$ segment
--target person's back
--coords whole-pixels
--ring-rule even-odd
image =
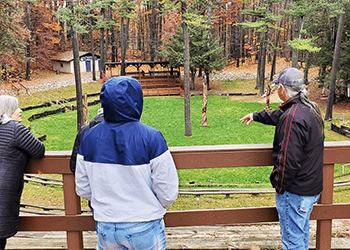
[[[143,105],[143,99],[141,86],[137,80],[129,77],[117,77],[107,81],[102,88],[100,97],[104,113],[105,121],[88,130],[84,135],[78,152],[76,174],[77,194],[90,200],[94,211],[94,219],[98,221],[99,249],[118,249],[118,247],[127,247],[127,249],[146,249],[144,244],[138,247],[130,243],[117,243],[107,246],[100,236],[111,225],[123,228],[136,223],[157,223],[164,227],[163,218],[167,208],[176,200],[178,192],[178,178],[174,163],[163,136],[159,131],[140,122]],[[165,249],[165,236],[162,244],[154,245],[148,249]],[[142,239],[141,241],[148,245],[149,240]],[[103,223],[109,223],[106,227]]]
[[[28,165],[30,159],[39,159],[43,157],[45,152],[45,147],[43,143],[32,135],[28,129],[20,123],[22,120],[22,111],[18,106],[18,99],[15,97],[7,95],[0,95],[0,152],[0,212],[0,250],[5,249],[7,239],[15,235],[18,230],[20,200],[23,188],[23,175]]]

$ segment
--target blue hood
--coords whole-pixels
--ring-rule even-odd
[[[143,107],[143,96],[142,89],[140,84],[135,78],[123,76],[111,78],[105,82],[101,89],[100,96],[101,103],[104,110],[104,118],[106,121],[113,122],[139,121],[142,113]]]

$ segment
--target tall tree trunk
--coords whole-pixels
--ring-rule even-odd
[[[124,17],[121,17],[121,69],[120,74],[121,76],[125,76],[125,54],[124,43],[125,37],[124,39],[125,34],[124,29],[125,29],[124,22]]]
[[[158,21],[157,23],[158,29],[156,37],[156,42],[157,40],[156,46],[156,57],[159,58],[158,54],[157,53],[158,52],[160,47],[162,47],[162,31],[163,27],[162,29],[163,17],[159,15],[158,14],[159,18],[158,16]]]
[[[31,52],[30,54],[31,44],[31,40],[32,39],[28,39],[27,43],[27,53],[26,70],[26,75],[25,79],[28,80],[30,80],[30,60]],[[31,34],[30,38],[32,37],[31,17],[31,3],[29,2],[27,2],[27,27]]]
[[[287,41],[289,40],[293,40],[294,28],[294,26],[295,22],[296,22],[294,17],[292,17],[294,16],[290,17],[291,21],[289,26],[289,30],[288,35],[289,35],[289,39],[287,39]],[[287,46],[289,47],[289,56],[288,61],[291,61],[292,60],[292,56],[293,52],[291,46]]]
[[[311,66],[311,64],[309,58],[310,54],[307,50],[306,54],[305,59],[304,77],[305,81],[308,85],[309,80],[308,78],[309,70]]]
[[[189,51],[189,43],[188,28],[187,21],[184,15],[187,13],[187,5],[185,1],[181,1],[182,19],[182,25],[184,40],[184,99],[185,127],[185,136],[192,136],[191,119],[191,113],[190,98],[190,72]]]
[[[66,40],[66,27],[65,23],[67,22],[61,22],[60,20],[60,24],[61,30],[59,32],[60,41],[59,44],[59,49],[61,50],[65,50],[66,46],[67,48],[66,42],[67,38]]]
[[[222,46],[224,47],[223,54],[224,57],[226,57],[228,53],[227,54],[227,49],[228,41],[227,43],[228,35],[228,27],[225,22],[223,25],[223,42]],[[210,6],[209,8],[211,8]]]
[[[126,24],[124,24],[124,17],[121,17],[121,62],[121,71],[120,75],[125,76],[126,74],[125,67],[125,62],[127,45],[128,37],[128,32],[129,28],[130,18],[126,17]]]
[[[142,53],[142,25],[143,19],[142,12],[142,8],[140,8],[139,11],[139,22],[137,24],[137,51],[138,49],[141,53],[142,56]]]
[[[150,1],[151,7],[151,15],[149,20],[150,32],[150,60],[153,61],[155,60],[156,54],[156,42],[157,44],[156,37],[156,31],[157,33],[156,24],[156,16],[155,9],[157,1],[156,0],[152,0]]]
[[[259,41],[259,45],[258,58],[257,75],[256,84],[255,89],[259,89],[260,87],[261,81],[260,77],[261,77],[260,69],[261,71],[261,66],[263,51],[263,47],[264,35],[265,34],[261,33],[258,35],[260,36]]]
[[[104,28],[101,28],[100,31],[100,78],[102,78],[104,73],[105,73],[105,62],[106,60],[104,51],[104,42],[105,44],[104,36],[104,32],[105,34]],[[105,17],[105,9],[102,8],[101,11],[101,21],[104,21]]]
[[[147,56],[145,55],[147,55],[146,48],[146,40],[145,33],[147,32],[143,31],[141,35],[142,36],[141,41],[141,51],[143,60],[146,61]],[[141,26],[141,30],[147,30],[146,17],[144,14],[142,19],[144,24],[144,25]]]
[[[266,54],[267,44],[268,34],[269,30],[263,34],[262,35],[264,38],[262,46],[261,64],[260,75],[260,89],[259,94],[262,95],[263,95],[264,91],[265,79],[265,74],[266,58]]]
[[[283,26],[283,18],[282,18],[279,25],[280,29],[278,29],[276,37],[275,46],[274,50],[273,51],[273,58],[271,70],[270,79],[272,82],[274,76],[276,72],[276,66],[277,54],[277,50],[276,48],[278,47],[280,35],[282,26]],[[289,0],[285,0],[284,3],[283,9],[286,9],[288,1]]]
[[[234,28],[234,32],[235,34],[234,39],[235,37],[234,41],[235,53],[236,63],[236,67],[239,67],[240,65],[240,54],[241,56],[240,48],[241,50],[240,43],[240,37],[241,39],[240,35],[241,31],[239,26],[236,25]]]
[[[115,28],[111,28],[111,62],[116,62],[117,54],[116,55],[117,50],[117,46],[116,35]]]
[[[83,111],[82,96],[81,75],[80,71],[79,48],[77,32],[73,29],[73,25],[70,24],[71,35],[72,41],[72,45],[74,60],[74,68],[75,84],[76,90],[77,112],[77,132],[84,124],[84,116]],[[74,13],[73,0],[67,0],[67,5],[71,11],[74,16]]]
[[[210,42],[211,28],[211,18],[212,12],[211,1],[209,1],[208,12],[208,18],[207,23],[208,27],[207,32],[208,32],[207,37],[207,46],[209,49],[210,45],[211,40]],[[210,80],[209,77],[210,75],[210,71],[206,69],[205,68],[205,72],[207,81],[207,89],[209,92],[210,88],[209,84]]]
[[[196,68],[191,68],[190,72],[191,70],[191,89],[194,90],[195,86],[195,82],[196,72]]]
[[[92,17],[89,18],[90,34],[91,46],[92,62],[92,78],[95,82],[96,80],[96,71],[95,58],[95,54],[94,49],[95,51],[94,44],[93,32],[92,21]]]
[[[334,102],[335,90],[336,79],[337,75],[337,71],[338,63],[340,55],[340,49],[343,30],[344,26],[345,18],[345,13],[341,13],[339,17],[337,34],[332,65],[330,81],[329,92],[326,111],[325,120],[333,119],[332,118],[332,111]],[[345,10],[345,6],[347,5],[344,5],[344,12]]]
[[[108,60],[107,56],[108,48],[109,44],[111,44],[111,39],[112,39],[110,35],[111,28],[107,28],[106,33],[106,41],[104,50],[105,56],[105,60],[106,58],[105,62],[109,61]],[[112,19],[112,10],[111,6],[108,7],[107,16],[107,21],[111,21]]]
[[[294,28],[294,34],[293,38],[295,39],[299,39],[300,37],[300,33],[302,29],[303,23],[303,18],[301,17],[297,17],[296,20]],[[294,48],[292,48],[292,67],[295,67],[295,69],[298,65],[299,53],[298,49]]]
[[[245,57],[244,45],[245,43],[245,30],[240,24],[240,56],[243,60]],[[245,22],[245,15],[242,15],[241,13],[241,23]],[[245,3],[243,3],[242,6],[242,11],[245,7]],[[243,61],[242,62],[243,64]]]

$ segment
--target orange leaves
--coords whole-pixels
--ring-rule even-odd
[[[61,31],[62,29],[62,28],[58,22],[47,23],[43,22],[42,24],[44,27],[53,31]]]
[[[55,37],[51,37],[49,38],[53,44],[59,44],[61,40],[59,38]]]
[[[214,26],[218,26],[222,24],[222,22],[226,24],[233,24],[233,25],[237,22],[239,17],[240,9],[242,6],[242,1],[240,0],[234,0],[236,1],[228,0],[224,0],[216,7],[213,15],[221,17],[215,20],[214,18]]]
[[[164,17],[164,23],[162,27],[162,41],[165,41],[170,42],[170,40],[176,33],[176,27],[180,25],[181,23],[181,16],[178,10],[170,10]]]

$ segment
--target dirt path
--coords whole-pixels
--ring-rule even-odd
[[[19,85],[17,82],[12,83],[4,83],[0,84],[0,90],[12,90],[15,88],[23,88],[20,84],[26,87],[52,83],[60,81],[71,80],[75,79],[74,78],[74,74],[70,74],[66,73],[56,74],[52,71],[39,71],[41,72],[36,72],[31,76],[31,80],[30,81],[24,80],[22,80]],[[81,73],[81,78],[85,78],[92,77],[92,73],[91,72],[87,72],[85,73]],[[99,78],[99,72],[96,72],[96,77]]]

